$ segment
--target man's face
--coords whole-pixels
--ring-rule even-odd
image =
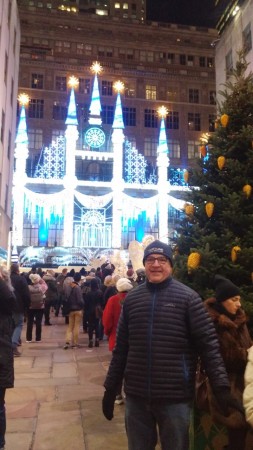
[[[152,283],[160,283],[169,277],[172,273],[172,267],[170,261],[164,256],[160,254],[152,254],[147,257],[144,264],[145,266],[146,276],[148,280]]]

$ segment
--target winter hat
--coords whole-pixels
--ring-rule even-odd
[[[29,278],[33,284],[35,284],[39,283],[39,282],[41,278],[39,274],[37,274],[31,273],[29,276]]]
[[[116,289],[117,287],[118,292],[126,292],[130,291],[133,287],[133,286],[130,280],[126,278],[121,278],[117,281],[116,285]]]
[[[133,278],[134,276],[134,270],[131,268],[128,269],[126,274],[128,278]]]
[[[55,271],[51,269],[48,269],[47,271],[47,275],[48,274],[53,277],[55,277]]]
[[[166,257],[170,262],[172,267],[173,265],[173,255],[172,250],[170,246],[158,240],[156,240],[152,242],[145,248],[144,252],[143,263],[144,264],[147,257],[153,254],[161,254],[161,255]]]
[[[215,289],[215,295],[216,299],[218,302],[222,302],[232,297],[240,295],[240,292],[238,287],[233,284],[230,280],[225,278],[225,277],[219,275],[215,275],[214,281]]]

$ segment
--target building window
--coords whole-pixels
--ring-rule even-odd
[[[113,83],[111,81],[107,81],[105,80],[103,81],[102,82],[102,95],[105,96],[112,96],[113,92]]]
[[[4,82],[6,85],[7,80],[8,66],[8,55],[9,54],[5,53],[5,58],[4,73]]]
[[[157,155],[158,140],[154,138],[145,138],[144,141],[144,156],[147,157],[156,157]]]
[[[12,136],[11,131],[9,131],[8,140],[7,155],[7,156],[10,161],[11,149],[11,144]]]
[[[199,158],[199,154],[200,154],[199,150],[200,142],[198,141],[188,141],[188,159],[190,159]]]
[[[57,91],[66,92],[67,90],[67,81],[66,77],[58,76],[56,76],[55,81],[55,88]]]
[[[226,61],[226,72],[227,76],[229,76],[233,70],[233,65],[232,50],[230,50],[227,54],[225,59]]]
[[[37,74],[33,73],[31,76],[31,87],[34,89],[43,89],[43,84],[44,78],[42,74]]]
[[[199,90],[197,89],[191,89],[193,88],[189,89],[189,103],[199,103]]]
[[[66,105],[62,105],[56,102],[54,102],[53,109],[53,120],[66,120],[67,114],[67,107]]]
[[[143,62],[153,62],[154,60],[154,52],[150,51],[140,51],[140,61]]]
[[[88,56],[92,55],[92,45],[88,44],[86,44],[85,47],[85,55]]]
[[[212,105],[216,105],[216,92],[214,91],[210,91],[209,94],[209,104]]]
[[[12,107],[13,105],[13,101],[14,87],[14,81],[12,77],[11,84],[10,99],[10,103]]]
[[[190,55],[188,55],[187,58],[187,65],[189,66],[193,66],[194,64],[194,56]]]
[[[78,103],[77,106],[77,112],[78,120],[83,120],[81,121],[86,122],[88,121],[89,113],[89,109],[90,105],[88,104],[82,103]]]
[[[123,107],[123,121],[125,126],[136,126],[136,108],[127,107]]]
[[[116,2],[114,6],[115,6],[115,9],[120,9],[120,3]]]
[[[175,60],[175,54],[171,53],[168,53],[167,58],[167,63],[170,64],[174,64]]]
[[[156,100],[157,96],[157,89],[155,85],[151,85],[147,84],[146,87],[146,99],[149,100]]]
[[[128,50],[127,51],[127,60],[133,60],[134,58],[134,51],[130,49]]]
[[[128,8],[128,3],[123,3],[123,10],[127,10]]]
[[[82,94],[90,94],[91,90],[91,86],[90,79],[79,78],[79,93]]]
[[[8,201],[9,191],[9,187],[10,186],[6,185],[5,196],[5,200],[4,209],[7,214],[8,208]]]
[[[77,43],[77,47],[76,48],[77,54],[83,55],[84,53],[84,44],[82,43]]]
[[[43,144],[43,138],[42,129],[29,129],[28,134],[28,143],[29,149],[35,150],[39,150],[42,148]]]
[[[113,124],[114,116],[114,107],[109,105],[103,105],[102,108],[101,114],[102,122],[109,125]]]
[[[200,131],[201,129],[201,118],[199,113],[188,113],[188,130],[193,131]]]
[[[0,137],[2,144],[4,139],[5,121],[5,113],[3,109],[2,111],[2,115],[1,126],[1,130]]]
[[[169,156],[173,158],[180,158],[180,142],[177,140],[172,140],[168,139],[168,142]]]
[[[186,65],[186,55],[184,54],[180,54],[179,57],[180,65]]]
[[[107,47],[99,46],[98,49],[98,56],[101,57],[112,57],[113,55],[113,51],[112,47]]]
[[[215,126],[216,116],[213,114],[209,114],[209,130],[210,132],[214,132],[215,130]]]
[[[167,58],[166,52],[155,52],[155,60],[158,61],[166,61],[166,56]]]
[[[212,68],[214,67],[214,58],[212,57],[207,57],[207,67]]]
[[[205,67],[206,65],[206,58],[204,56],[200,56],[199,59],[199,66],[201,67]]]
[[[31,118],[42,119],[44,116],[44,100],[38,99],[31,99],[29,103],[28,115],[30,119]]]
[[[135,89],[135,85],[130,83],[128,83],[125,88],[125,97],[132,98],[136,96]]]
[[[156,110],[149,109],[145,109],[144,112],[144,127],[151,128],[156,128],[158,127],[158,123],[157,112]]]
[[[246,54],[252,49],[252,41],[251,28],[251,24],[249,23],[243,31],[243,48]]]
[[[169,129],[179,129],[179,113],[174,111],[169,111],[167,116],[166,119],[166,128]]]

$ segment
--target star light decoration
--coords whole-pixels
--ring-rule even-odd
[[[119,80],[117,81],[113,84],[113,87],[117,93],[119,93],[123,92],[124,88],[125,88],[124,83]]]
[[[68,84],[70,88],[74,88],[74,89],[78,86],[79,82],[79,80],[74,76],[70,76],[69,81],[68,79]]]
[[[167,110],[169,109],[164,106],[162,106],[158,108],[157,113],[158,111],[158,116],[163,119],[167,117],[165,116],[167,116],[169,111]]]
[[[19,93],[18,100],[21,106],[27,106],[29,102],[29,96],[27,94],[23,93],[21,93],[20,95]]]
[[[101,73],[103,69],[101,65],[98,61],[95,61],[90,68],[90,69],[92,73],[96,74],[96,75]]]

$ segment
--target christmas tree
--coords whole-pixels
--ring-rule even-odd
[[[176,230],[177,234],[175,241],[175,277],[196,290],[205,299],[214,294],[213,287],[213,278],[215,274],[220,274],[232,280],[242,290],[243,306],[253,318],[253,140],[253,73],[247,74],[247,64],[242,52],[238,57],[238,61],[224,88],[220,93],[222,101],[218,108],[218,114],[215,131],[205,144],[200,147],[201,157],[197,162],[195,170],[189,170],[188,182],[190,189],[186,200],[185,213]]]

